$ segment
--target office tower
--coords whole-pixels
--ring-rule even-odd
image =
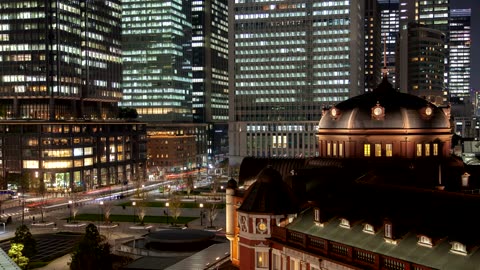
[[[0,173],[2,177],[2,188],[7,188],[17,177],[28,177],[29,186],[21,188],[39,188],[43,182],[46,189],[53,191],[87,190],[91,188],[124,182],[143,177],[144,165],[146,157],[144,124],[133,121],[126,122],[117,119],[119,114],[117,103],[122,97],[120,86],[121,78],[120,1],[5,1],[0,4],[0,72],[1,76],[0,87]]]
[[[192,49],[193,57],[192,61],[193,81],[193,94],[192,101],[194,122],[199,123],[207,123],[208,131],[208,139],[207,143],[198,146],[205,148],[201,151],[208,153],[209,159],[211,162],[228,154],[228,65],[228,0],[201,0],[203,1],[192,1]]]
[[[274,3],[268,3],[239,0],[229,6],[230,22],[229,37],[230,103],[229,146],[231,165],[235,164],[235,159],[247,156],[282,157],[316,156],[318,150],[315,139],[316,127],[323,108],[363,92],[364,78],[364,0],[304,1],[278,1]]]
[[[443,33],[444,48],[443,52],[445,56],[443,63],[443,70],[435,70],[425,71],[425,73],[431,72],[435,77],[429,77],[426,83],[427,89],[418,84],[418,89],[410,93],[421,96],[431,95],[422,91],[431,91],[430,87],[437,89],[438,85],[432,86],[427,86],[433,81],[437,84],[438,77],[438,73],[442,71],[443,89],[443,93],[432,101],[438,105],[445,105],[448,101],[448,91],[447,87],[448,77],[448,62],[449,22],[449,0],[434,0],[430,1],[408,0],[400,0],[399,12],[400,22],[399,44],[396,65],[398,72],[398,86],[401,92],[413,89],[411,85],[408,84],[409,78],[413,73],[408,70],[408,65],[410,65],[412,53],[410,46],[415,44],[409,41],[410,26],[415,28],[414,32],[419,30],[425,33],[429,32],[434,36],[433,39],[438,39],[438,34]],[[433,59],[419,55],[413,61],[424,61],[428,62]],[[414,50],[423,51],[420,47]],[[438,52],[430,52],[435,56]],[[427,62],[424,68],[429,68]],[[434,64],[435,69],[440,66]],[[424,49],[429,50],[426,46]],[[432,31],[427,30],[432,29]],[[423,45],[417,44],[419,46]]]
[[[177,136],[184,136],[186,141],[190,135],[197,135],[197,149],[188,155],[197,156],[197,162],[187,163],[180,167],[189,170],[207,164],[206,147],[207,143],[203,137],[205,127],[203,123],[193,124],[192,103],[192,23],[191,19],[192,1],[172,0],[174,1],[156,0],[152,1],[124,0],[122,4],[122,38],[123,80],[122,87],[124,96],[119,106],[136,108],[141,120],[146,122],[150,138],[158,139],[157,134],[173,133]],[[149,162],[149,171],[159,171],[158,162],[153,163]],[[164,157],[163,164],[172,164],[174,160]],[[160,170],[168,170],[173,169],[168,166],[161,166]],[[191,130],[199,130],[192,134]]]
[[[386,42],[386,64],[384,58],[382,58],[382,66],[386,65],[388,72],[388,78],[391,83],[395,85],[396,83],[395,56],[399,30],[399,0],[378,0],[379,7],[381,14],[381,36],[382,42]]]
[[[411,22],[408,26],[408,65],[406,71],[399,67],[399,73],[407,72],[407,92],[415,95],[420,96],[437,105],[441,105],[445,104],[446,99],[444,81],[444,73],[445,67],[444,60],[446,56],[445,45],[445,36],[443,32]]]
[[[192,107],[191,32],[191,1],[183,1],[179,0],[167,1],[160,0],[154,1],[123,0],[122,5],[122,29],[123,71],[123,99],[120,105],[135,108],[143,121],[150,122],[192,122]]]
[[[470,91],[470,61],[471,39],[470,40],[471,25],[470,21],[471,15],[471,9],[454,9],[450,11],[450,30],[449,65],[449,85],[450,101],[455,104],[466,106],[463,110],[458,111],[458,115],[469,116],[472,114],[471,108],[466,108],[471,104]]]
[[[381,26],[380,7],[377,0],[365,0],[365,91],[371,91],[379,85],[381,79],[382,55],[386,56],[386,40],[382,35]]]

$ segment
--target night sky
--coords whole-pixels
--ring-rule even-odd
[[[471,57],[471,88],[480,90],[480,0],[450,0],[450,9],[471,8],[471,28],[472,34]]]

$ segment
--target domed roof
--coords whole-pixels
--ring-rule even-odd
[[[279,172],[274,169],[269,165],[258,174],[257,179],[247,190],[244,198],[245,198],[239,210],[241,211],[257,213],[266,213],[275,215],[296,213],[298,210],[298,201],[292,190],[282,179],[282,177]]]
[[[336,105],[323,115],[319,123],[319,129],[421,129],[449,129],[450,125],[448,117],[443,110],[426,100],[416,96],[400,92],[395,90],[385,77],[381,84],[371,92],[351,98]]]

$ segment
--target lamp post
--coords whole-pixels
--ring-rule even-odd
[[[170,202],[167,202],[165,203],[166,209],[164,212],[165,216],[166,214],[167,222],[167,226],[169,222],[169,211],[168,213],[169,209],[168,211],[169,203]]]
[[[100,222],[103,222],[103,208],[104,202],[102,201],[100,201],[100,207],[101,213],[100,218]]]
[[[69,211],[70,213],[69,218],[69,222],[71,222],[72,218],[72,200],[69,200],[68,203]]]
[[[133,222],[135,225],[136,212],[135,214],[136,208],[136,202],[134,202],[136,201],[132,202],[133,210]]]
[[[203,207],[204,207],[203,203],[200,203],[200,214],[201,226],[203,226],[203,220],[204,212]]]

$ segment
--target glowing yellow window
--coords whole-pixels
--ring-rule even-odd
[[[425,156],[430,156],[430,144],[425,144],[424,148],[425,146]]]
[[[416,155],[418,156],[422,156],[422,144],[417,144],[416,147]]]
[[[337,156],[337,144],[335,141],[333,144],[333,156]]]
[[[327,144],[327,156],[330,156],[331,154],[331,144],[329,141]]]
[[[433,144],[433,154],[434,156],[438,156],[438,144]]]
[[[375,144],[375,156],[377,157],[381,157],[382,153],[381,155],[382,147],[381,149],[381,144]]]
[[[393,155],[392,144],[387,144],[385,145],[386,155],[388,157],[392,157]]]
[[[371,154],[371,148],[370,144],[364,144],[364,155],[365,157],[369,157]]]
[[[339,156],[342,157],[343,155],[343,143],[339,143]]]

